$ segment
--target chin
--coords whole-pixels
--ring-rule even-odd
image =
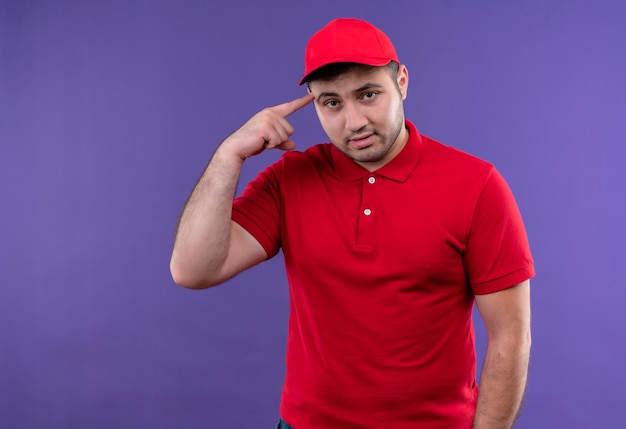
[[[382,148],[366,148],[361,151],[353,152],[349,155],[355,160],[361,162],[378,162],[382,160],[389,151]]]

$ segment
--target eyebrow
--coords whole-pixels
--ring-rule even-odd
[[[354,94],[373,89],[382,89],[383,87],[382,85],[371,83],[367,83],[352,91],[350,91]],[[319,102],[322,98],[329,97],[336,97],[340,94],[333,92],[322,92],[315,100]]]

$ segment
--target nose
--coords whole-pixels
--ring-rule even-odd
[[[346,129],[352,132],[359,131],[367,125],[368,121],[364,113],[358,103],[350,102],[345,104],[344,109],[345,119],[345,123]]]

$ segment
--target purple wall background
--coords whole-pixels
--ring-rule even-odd
[[[218,143],[260,108],[292,99],[304,93],[296,84],[301,72],[304,43],[313,32],[335,16],[355,16],[371,20],[391,36],[412,77],[405,112],[424,133],[494,162],[513,187],[529,232],[538,274],[533,283],[534,339],[530,383],[519,428],[561,428],[619,427],[626,421],[626,319],[623,274],[626,234],[626,175],[624,171],[626,132],[626,5],[620,1],[362,1],[273,2],[147,1],[1,1],[0,11],[0,426],[8,428],[270,428],[275,423],[283,374],[288,296],[280,258],[246,272],[222,287],[196,293],[174,286],[168,268],[174,225],[185,198]],[[292,116],[301,149],[325,138],[310,107]],[[280,155],[271,151],[247,163],[242,183]],[[481,329],[479,347],[486,343]]]

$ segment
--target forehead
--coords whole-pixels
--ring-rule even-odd
[[[347,91],[352,91],[367,85],[385,86],[393,84],[389,70],[385,67],[379,67],[366,69],[360,68],[352,68],[345,71],[330,79],[317,79],[309,82],[309,87],[312,92],[325,92],[329,91],[338,92],[342,90]]]

